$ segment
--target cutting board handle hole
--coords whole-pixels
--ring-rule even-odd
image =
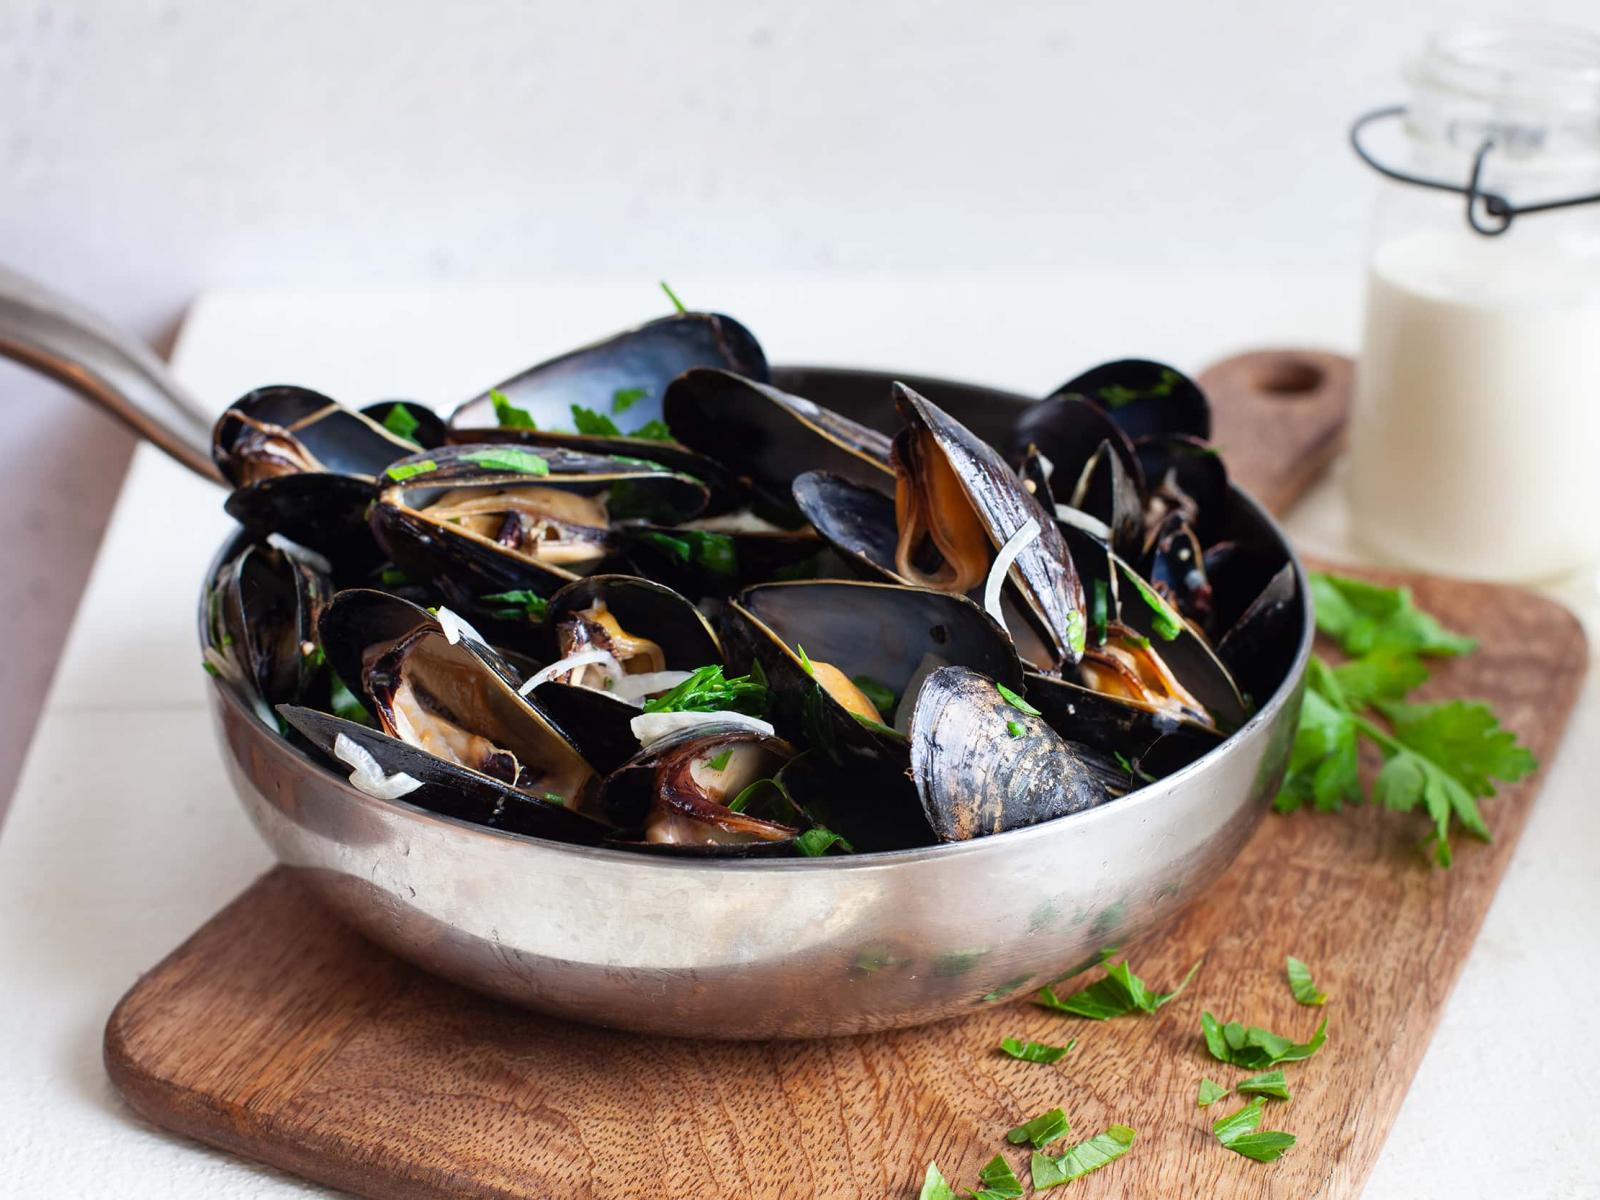
[[[1257,371],[1254,382],[1257,390],[1265,396],[1281,399],[1292,399],[1305,397],[1319,390],[1326,381],[1326,373],[1322,367],[1306,359],[1280,355],[1264,362]]]

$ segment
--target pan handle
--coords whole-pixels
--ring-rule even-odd
[[[146,345],[35,281],[0,266],[0,355],[17,361],[68,386],[115,417],[195,473],[220,484],[222,479],[209,453],[212,420],[161,359]]]

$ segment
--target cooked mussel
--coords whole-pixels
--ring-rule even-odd
[[[516,675],[459,619],[443,610],[437,616],[386,593],[357,589],[340,593],[322,617],[320,628],[327,655],[342,679],[363,698],[381,731],[475,777],[484,777],[583,815],[589,815],[598,783],[597,774],[546,715],[516,691]]]
[[[401,568],[416,577],[452,577],[457,585],[480,596],[525,588],[545,597],[579,576],[597,570],[616,549],[615,522],[661,516],[673,520],[692,519],[706,503],[706,488],[699,482],[652,465],[550,448],[536,454],[521,447],[502,445],[447,446],[392,463],[371,512],[372,529],[380,545]]]
[[[1079,395],[1057,394],[1022,408],[1014,425],[1008,452],[1011,461],[1020,464],[1030,452],[1040,455],[1048,465],[1048,478],[1057,499],[1068,501],[1084,469],[1102,445],[1110,446],[1126,473],[1142,494],[1144,481],[1133,442],[1102,408]]]
[[[1082,396],[1100,408],[1134,441],[1153,435],[1180,434],[1203,440],[1210,438],[1210,406],[1200,388],[1183,373],[1165,364],[1149,360],[1128,359],[1109,362],[1086,371],[1056,389],[1052,396]]]
[[[1044,722],[1020,712],[998,691],[995,681],[977,672],[955,665],[937,670],[926,679],[918,695],[910,729],[911,772],[930,825],[940,841],[960,841],[1032,825],[1092,808],[1112,798],[1106,780],[1122,778],[1113,767],[1089,761],[1093,757],[1063,740]]]
[[[786,852],[799,830],[793,825],[743,812],[750,799],[795,755],[792,745],[778,738],[749,728],[706,723],[652,743],[606,780],[603,796],[605,810],[620,827],[638,829],[640,841],[648,848],[686,853],[735,854]]]
[[[573,405],[614,418],[630,432],[662,418],[662,397],[670,381],[694,367],[722,368],[762,382],[770,378],[765,356],[753,335],[734,318],[715,313],[683,312],[653,321],[532,366],[459,406],[449,420],[454,430],[505,427],[504,415],[517,422],[530,421],[536,429],[564,429],[573,422]]]

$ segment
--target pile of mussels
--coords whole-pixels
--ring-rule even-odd
[[[1201,391],[1173,368],[1137,359],[1101,365],[1016,413],[1008,444],[997,450],[918,390],[893,384],[893,438],[816,401],[863,409],[819,372],[807,399],[777,389],[756,339],[728,316],[684,311],[533,367],[460,406],[448,420],[403,400],[352,411],[309,389],[274,385],[243,396],[216,424],[213,455],[234,488],[226,506],[247,531],[210,583],[205,664],[271,727],[373,794],[519,834],[652,851],[726,855],[873,852],[962,840],[1055,819],[1111,801],[1187,765],[1237,728],[1281,680],[1299,635],[1294,570],[1258,524],[1239,520]],[[1012,411],[979,406],[967,415],[997,428]]]

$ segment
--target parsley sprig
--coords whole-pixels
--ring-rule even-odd
[[[1372,799],[1392,811],[1409,812],[1422,807],[1433,825],[1426,845],[1435,864],[1447,868],[1453,860],[1449,837],[1454,824],[1486,842],[1492,837],[1477,802],[1495,794],[1494,780],[1514,783],[1537,768],[1534,757],[1483,703],[1465,700],[1412,704],[1404,699],[1428,677],[1423,657],[1460,655],[1475,650],[1475,641],[1452,632],[1416,606],[1409,589],[1386,587],[1333,574],[1313,573],[1311,581],[1319,631],[1336,640],[1351,660],[1336,666],[1317,656],[1310,663],[1307,689],[1287,775],[1274,804],[1283,813],[1310,805],[1320,811],[1339,811],[1346,804],[1361,805],[1367,798],[1359,773],[1360,742],[1375,744],[1385,760],[1372,785]]]
[[[643,707],[644,713],[736,711],[756,716],[765,714],[768,700],[767,687],[750,675],[726,679],[721,665],[714,664],[699,668],[687,679],[662,695],[646,701]]]

